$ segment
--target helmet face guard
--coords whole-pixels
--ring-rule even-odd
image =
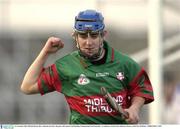
[[[103,30],[105,26],[104,23],[104,19],[101,13],[97,12],[94,10],[86,10],[81,12],[75,17],[75,21],[74,30],[77,32],[90,32],[88,31],[93,32],[101,31]]]

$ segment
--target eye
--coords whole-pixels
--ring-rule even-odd
[[[84,39],[88,37],[88,34],[86,33],[79,33],[79,37]]]
[[[99,33],[92,33],[89,35],[93,38],[97,38],[99,35]]]

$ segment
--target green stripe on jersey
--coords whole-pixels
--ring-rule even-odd
[[[49,92],[48,86],[45,84],[44,80],[41,80],[42,88],[44,94]]]

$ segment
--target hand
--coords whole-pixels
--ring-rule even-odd
[[[124,110],[127,112],[128,112],[129,116],[126,120],[129,124],[137,124],[139,121],[139,109],[134,108],[136,107],[131,106],[130,108]]]
[[[47,41],[43,49],[41,50],[46,54],[56,53],[59,49],[60,49],[64,47],[64,43],[62,42],[60,38],[54,37],[50,37]]]

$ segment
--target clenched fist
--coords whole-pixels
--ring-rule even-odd
[[[64,47],[64,43],[62,42],[60,38],[54,37],[50,37],[47,41],[43,49],[41,50],[46,54],[56,53],[59,49],[60,49]]]

